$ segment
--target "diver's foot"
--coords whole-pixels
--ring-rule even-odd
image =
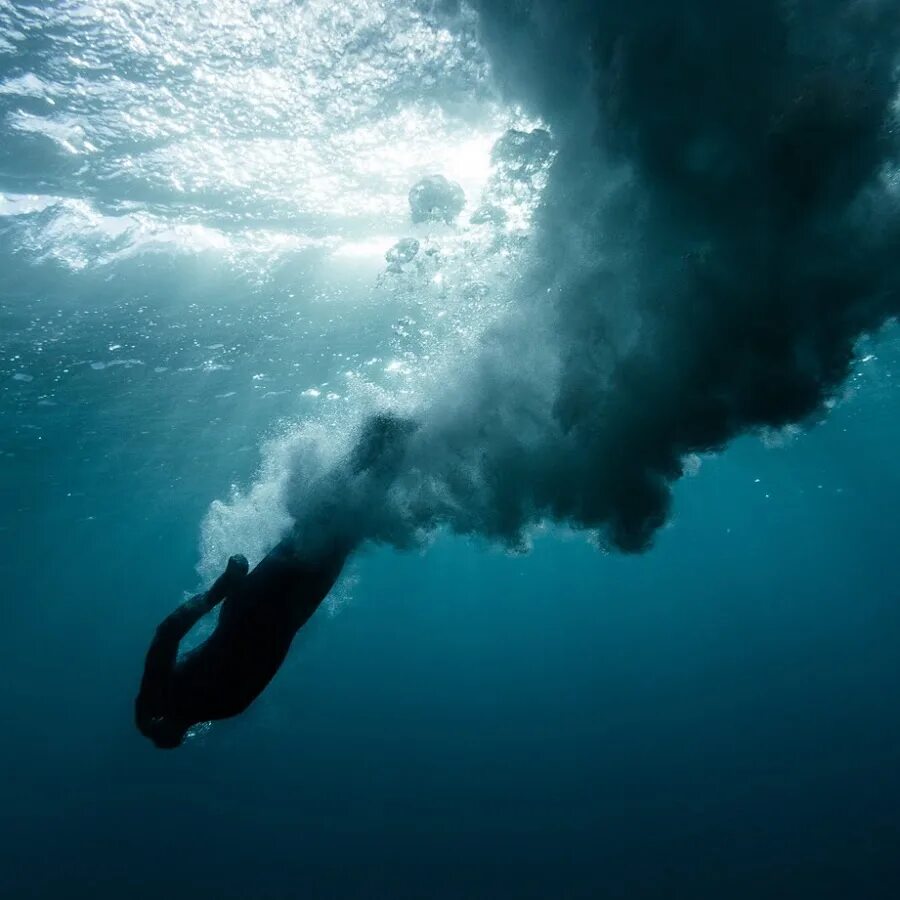
[[[244,577],[249,572],[249,564],[246,558],[240,554],[235,554],[229,558],[224,575],[231,579]]]

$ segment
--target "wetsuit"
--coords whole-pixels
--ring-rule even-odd
[[[337,551],[314,563],[297,558],[290,539],[283,540],[250,573],[244,557],[232,557],[226,570],[206,593],[192,597],[160,623],[147,654],[143,678],[135,706],[136,727],[159,747],[178,747],[190,727],[198,723],[231,717],[241,713],[263,690],[281,666],[297,631],[304,625],[330,591],[343,567],[345,554]],[[216,628],[206,641],[178,660],[179,643],[198,620],[219,603],[223,603]]]

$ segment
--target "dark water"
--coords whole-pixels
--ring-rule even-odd
[[[896,713],[900,624],[896,600],[896,397],[867,391],[812,435],[781,451],[743,443],[683,485],[678,520],[649,555],[631,559],[599,555],[580,542],[543,538],[529,557],[513,558],[445,539],[423,556],[372,552],[356,563],[352,602],[333,617],[320,613],[267,693],[242,719],[223,724],[177,753],[158,753],[131,728],[131,704],[148,635],[192,576],[197,521],[220,478],[213,465],[146,465],[171,440],[132,440],[117,413],[99,401],[4,465],[4,497],[19,497],[5,530],[4,726],[3,885],[7,896],[589,896],[891,896],[897,872],[900,729]],[[78,430],[95,424],[115,437],[107,454],[85,461],[70,454]]]
[[[321,250],[183,249],[181,236],[115,257],[134,238],[68,221],[65,204],[77,200],[121,218],[128,202],[168,223],[217,219],[223,234],[242,234],[251,213],[205,197],[202,216],[185,201],[138,198],[104,109],[77,109],[76,74],[56,71],[58,109],[70,103],[98,151],[62,150],[43,132],[16,130],[16,117],[35,97],[4,95],[3,197],[54,196],[44,207],[0,219],[0,265],[3,271],[0,370],[0,576],[5,587],[0,645],[0,895],[11,898],[674,897],[891,898],[900,890],[900,594],[897,351],[891,330],[865,350],[846,399],[818,426],[776,448],[745,437],[678,484],[674,519],[643,556],[602,555],[580,538],[548,529],[527,555],[509,555],[476,541],[439,537],[424,554],[371,548],[357,557],[335,603],[317,613],[272,686],[242,718],[217,725],[174,753],[156,751],[133,727],[131,706],[154,625],[197,583],[200,528],[212,500],[259,481],[260,442],[306,416],[328,421],[324,395],[347,364],[411,351],[393,326],[411,302],[403,290],[377,291],[381,257],[334,259]],[[30,49],[1,57],[8,80],[36,70],[49,82],[71,5],[60,4],[51,28],[18,4],[0,4],[7,34],[31,21]],[[316,218],[305,233],[345,240],[379,233],[363,216],[347,214],[343,225]],[[441,296],[417,308],[437,318]],[[102,3],[99,15],[139,5]],[[133,157],[149,168],[146,146]]]

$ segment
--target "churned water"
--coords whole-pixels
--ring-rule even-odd
[[[897,82],[900,18],[887,2],[748,2],[728,11],[707,0],[662,3],[229,0],[0,0],[0,569],[5,587],[0,645],[0,890],[5,898],[895,897],[900,889],[900,655],[898,343],[892,322],[900,304]],[[240,551],[256,562],[292,524],[302,540],[314,539],[328,530],[351,534],[361,549],[269,688],[243,717],[199,729],[178,752],[160,753],[133,728],[133,705],[148,642],[158,621]],[[330,476],[368,413],[385,408],[413,419],[417,428],[393,469],[376,482],[344,483]]]

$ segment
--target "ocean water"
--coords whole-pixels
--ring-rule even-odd
[[[526,373],[553,394],[543,355],[595,320],[543,320],[523,298],[545,291],[547,259],[576,273],[546,287],[562,297],[588,268],[623,253],[616,231],[593,217],[605,193],[572,192],[568,179],[594,126],[579,139],[577,71],[561,44],[590,4],[528,5],[529,27],[558,47],[516,43],[528,28],[496,11],[516,4],[434,9],[430,3],[294,0],[0,0],[0,896],[14,898],[861,898],[897,897],[900,889],[900,348],[889,307],[846,325],[847,368],[823,376],[803,416],[768,412],[711,441],[673,439],[684,464],[663,479],[673,488],[645,546],[631,546],[611,513],[588,512],[569,498],[591,495],[596,485],[577,462],[588,438],[566,457],[565,482],[532,448],[571,452],[536,427],[534,440],[492,453],[513,421],[515,435],[532,434],[506,404]],[[256,560],[319,495],[307,488],[364,415],[379,407],[426,411],[442,442],[460,441],[468,487],[415,458],[439,490],[363,495],[393,513],[363,518],[369,531],[333,595],[298,637],[280,675],[242,717],[200,729],[176,752],[159,752],[132,725],[134,699],[149,638],[159,620],[238,551]],[[421,178],[442,174],[465,192],[461,214],[412,222],[408,193]],[[629,452],[598,457],[596,482],[633,484]],[[533,66],[504,65],[502,46],[529,47]],[[503,379],[474,377],[502,347]],[[411,261],[389,255],[400,239],[415,238],[419,248]],[[611,243],[586,250],[585,221]],[[605,405],[607,428],[633,435]],[[511,151],[506,133],[537,135]],[[503,222],[471,216],[487,204]]]

